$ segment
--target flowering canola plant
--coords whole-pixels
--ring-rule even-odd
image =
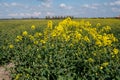
[[[101,26],[103,25],[99,23],[95,26],[91,26],[93,25],[88,21],[74,21],[69,18],[66,19],[58,23],[58,25],[54,26],[51,20],[49,21],[47,27],[42,31],[44,32],[36,32],[36,28],[33,24],[31,28],[32,32],[25,31],[20,35],[16,37],[14,45],[13,44],[8,47],[13,48],[15,48],[17,52],[18,53],[14,55],[17,57],[16,61],[16,65],[20,67],[15,68],[16,72],[16,76],[13,76],[18,78],[18,75],[21,74],[21,79],[31,79],[31,78],[44,80],[49,79],[55,80],[64,79],[66,80],[71,78],[71,80],[74,79],[109,79],[113,79],[113,77],[117,77],[115,78],[116,80],[118,76],[115,74],[114,75],[115,71],[117,73],[118,66],[117,65],[119,62],[119,50],[115,44],[118,43],[118,39],[109,31],[111,30],[110,26]],[[30,75],[27,78],[26,75]],[[112,70],[114,73],[111,73]],[[24,63],[24,68],[23,66]],[[21,68],[19,69],[16,68]]]

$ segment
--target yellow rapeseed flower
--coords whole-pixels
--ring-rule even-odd
[[[90,62],[94,62],[94,59],[90,58],[86,61]]]
[[[102,40],[101,39],[103,38],[101,34],[100,36],[98,33],[97,38],[98,39]]]
[[[52,44],[51,47],[54,47],[54,44]]]
[[[71,47],[75,46],[71,43],[71,44],[68,45]]]
[[[15,40],[17,42],[22,41],[23,36],[22,38],[22,36],[17,36]]]
[[[105,67],[109,65],[109,63],[107,62],[105,62],[101,64],[103,65],[101,66]]]
[[[36,46],[39,42],[38,41],[34,41],[34,43]]]
[[[80,33],[76,32],[75,35],[76,39],[80,40],[82,36]]]
[[[64,40],[69,41],[70,37],[69,35],[64,38],[66,39]]]
[[[119,51],[118,49],[114,48],[113,51],[114,54],[117,55]]]
[[[44,40],[40,40],[41,43],[45,44],[47,42]]]
[[[51,36],[54,37],[59,35],[57,34],[60,34],[56,29],[52,31]]]
[[[15,80],[19,80],[19,79],[22,74],[17,74],[15,78]]]
[[[116,55],[112,55],[112,58],[116,57],[114,56]]]
[[[39,37],[39,33],[37,31],[34,35],[34,37],[38,38]]]
[[[95,44],[99,46],[100,48],[102,46],[102,42],[100,40],[96,40]]]
[[[101,71],[103,68],[101,65],[100,67]]]
[[[33,30],[35,30],[35,25],[32,25],[31,28]]]
[[[15,39],[15,42],[19,42],[20,40],[19,39]]]
[[[11,44],[9,46],[10,49],[14,48],[14,46],[15,45]]]
[[[89,21],[85,22],[85,27],[90,27],[91,25]]]
[[[26,32],[25,30],[22,34],[23,36],[27,36],[28,34],[27,30]]]
[[[55,28],[59,31],[63,31],[64,30],[62,26],[60,25]]]
[[[52,37],[55,37],[57,35],[55,34],[57,33],[53,32],[51,33]]]
[[[86,42],[90,42],[90,40],[87,35],[86,37],[85,35],[84,39]]]
[[[22,40],[23,37],[21,36],[17,36],[17,39]]]
[[[52,21],[50,19],[48,22],[48,28],[52,29]]]
[[[92,54],[95,56],[98,54],[94,53]]]
[[[112,29],[111,28],[110,26],[106,26],[106,28],[108,31]]]
[[[66,20],[69,22],[71,21],[71,18],[69,17],[68,16]]]
[[[101,26],[100,22],[99,24],[98,22],[96,26],[97,27]]]
[[[39,36],[42,36],[42,33],[38,33]]]
[[[111,45],[112,41],[110,39],[107,35],[104,35],[102,39],[104,46]]]
[[[110,26],[106,26],[102,28],[102,31],[110,31],[111,29],[111,27]]]
[[[112,34],[108,34],[109,38],[114,42],[118,42],[118,39]]]
[[[35,40],[34,36],[30,35],[29,34],[29,39],[33,41]]]

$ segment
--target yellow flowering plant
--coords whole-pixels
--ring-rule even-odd
[[[106,80],[109,79],[118,79],[120,72],[119,74],[119,69],[120,65],[118,64],[120,60],[119,50],[119,46],[114,45],[118,43],[118,39],[115,37],[113,33],[109,33],[111,29],[110,26],[103,26],[103,28],[101,23],[97,23],[94,27],[89,21],[80,20],[82,21],[71,20],[71,18],[68,18],[58,23],[58,25],[53,26],[53,22],[50,20],[43,31],[39,31],[38,32],[37,27],[33,26],[31,27],[32,31],[25,31],[20,35],[15,38],[16,39],[17,39],[15,43],[12,45],[15,45],[15,52],[13,53],[15,57],[14,60],[16,66],[15,66],[14,70],[15,70],[13,78],[19,78],[25,80],[29,79],[50,80],[70,80],[68,79],[74,80],[78,80],[85,79],[83,80],[102,79]]]
[[[11,44],[9,46],[10,49],[14,48],[14,46],[15,45]]]
[[[27,36],[28,34],[27,30],[26,32],[25,30],[22,34],[23,36]]]
[[[35,25],[32,25],[31,28],[33,30],[35,30]]]

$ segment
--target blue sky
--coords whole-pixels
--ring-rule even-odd
[[[120,14],[120,0],[0,0],[0,18],[20,18],[37,17],[44,18],[46,16],[67,16],[84,17],[110,17],[119,16]]]

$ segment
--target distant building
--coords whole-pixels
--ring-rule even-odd
[[[115,18],[120,19],[120,15]]]

